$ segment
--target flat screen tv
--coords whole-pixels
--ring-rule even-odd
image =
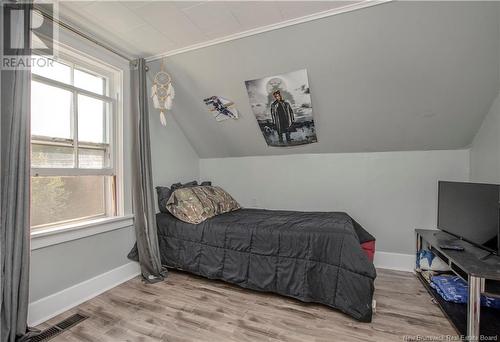
[[[458,182],[440,181],[438,185],[438,228],[485,249],[493,253],[500,255],[500,185]]]

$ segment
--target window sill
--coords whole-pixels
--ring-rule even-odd
[[[78,223],[74,223],[53,227],[36,230],[31,233],[31,250],[34,250],[90,236],[132,226],[134,221],[134,216],[130,214],[122,216],[101,218]]]

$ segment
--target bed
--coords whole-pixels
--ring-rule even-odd
[[[375,239],[345,212],[312,212],[280,211],[257,209],[240,209],[213,217],[199,224],[192,224],[181,221],[168,213],[157,213],[158,236],[162,263],[168,267],[186,271],[212,279],[220,279],[249,289],[271,292],[295,298],[305,302],[320,303],[339,310],[362,322],[370,322],[372,318],[372,301],[376,272],[370,257]]]

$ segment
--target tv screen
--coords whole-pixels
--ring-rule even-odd
[[[500,186],[492,184],[484,184],[440,181],[438,186],[439,188],[438,203],[438,228],[477,245],[497,254],[500,254],[500,243],[499,239],[500,221]]]

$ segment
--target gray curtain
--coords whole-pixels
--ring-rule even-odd
[[[151,159],[148,100],[145,59],[140,59],[132,63],[131,79],[132,113],[132,157],[132,187],[133,205],[135,218],[136,248],[128,257],[132,257],[135,252],[140,264],[143,277],[147,282],[154,282],[163,280],[167,273],[166,269],[162,267],[159,250],[155,212]]]
[[[1,204],[0,256],[1,260],[0,287],[0,300],[1,314],[0,341],[5,342],[11,342],[24,335],[27,330],[27,319],[29,288],[30,222],[30,82],[31,77],[29,68],[22,70],[2,70],[1,77]],[[13,22],[11,36],[20,41],[25,38],[21,33],[29,30],[29,11],[27,11],[23,22]]]

